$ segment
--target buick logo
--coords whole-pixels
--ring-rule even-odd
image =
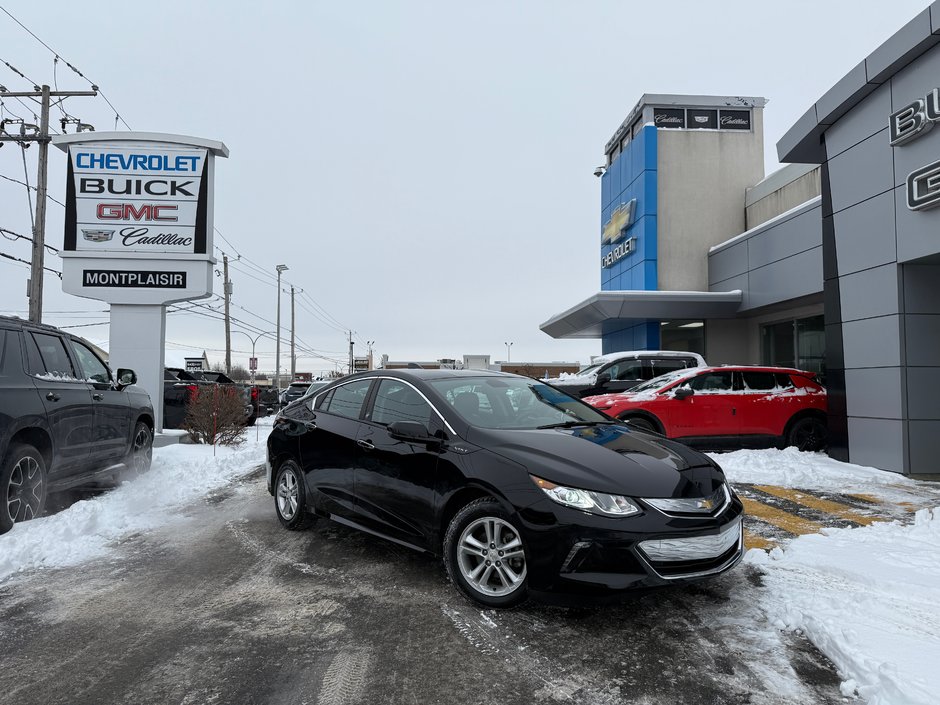
[[[112,240],[114,230],[91,230],[83,229],[82,231],[83,237],[86,241],[93,242],[106,242]]]

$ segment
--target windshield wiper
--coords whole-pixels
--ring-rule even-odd
[[[542,425],[535,428],[540,429],[569,428],[581,426],[588,426],[607,425],[617,423],[614,421],[579,421],[571,420],[573,421],[568,421],[551,424]]]

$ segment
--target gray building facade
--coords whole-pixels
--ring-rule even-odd
[[[937,473],[940,436],[940,129],[931,129],[940,119],[940,0],[919,14],[821,97],[777,144],[779,158],[789,165],[736,194],[723,195],[716,220],[728,223],[728,238],[715,244],[684,238],[682,227],[669,228],[672,245],[686,252],[687,264],[672,272],[661,255],[656,290],[602,291],[541,325],[542,330],[555,337],[600,337],[605,330],[629,324],[653,327],[701,320],[708,363],[756,363],[795,366],[824,373],[829,393],[829,454],[838,459],[911,475]],[[681,203],[659,199],[658,220],[682,222]],[[681,165],[658,160],[660,190]],[[695,257],[707,265],[707,283],[695,285],[692,263]],[[682,136],[688,149],[694,149],[698,134]],[[708,181],[707,163],[698,179]],[[738,208],[738,222],[726,214]]]

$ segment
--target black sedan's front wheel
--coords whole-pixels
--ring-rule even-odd
[[[15,523],[35,518],[41,515],[46,501],[46,476],[44,459],[37,449],[27,444],[15,444],[10,449],[0,468],[0,521],[0,534],[9,531]]]
[[[292,460],[287,460],[281,464],[278,470],[275,483],[275,508],[280,523],[289,530],[302,530],[308,528],[316,519],[306,511],[306,494],[302,471],[296,462]]]
[[[493,498],[481,498],[470,503],[458,511],[450,523],[444,539],[444,562],[450,579],[466,597],[488,607],[509,607],[520,603],[527,598],[526,556],[522,538],[507,511]]]

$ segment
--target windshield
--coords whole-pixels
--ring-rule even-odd
[[[588,375],[596,373],[597,371],[604,363],[598,363],[594,364],[591,364],[578,370],[577,375]]]
[[[697,368],[690,368],[679,370],[664,374],[654,378],[628,390],[628,393],[656,390],[660,389],[681,379],[691,377],[701,370]]]
[[[461,418],[474,426],[493,429],[532,429],[563,424],[613,423],[610,419],[589,406],[557,389],[533,379],[510,377],[462,378],[431,381],[431,385],[447,403],[451,405]]]

